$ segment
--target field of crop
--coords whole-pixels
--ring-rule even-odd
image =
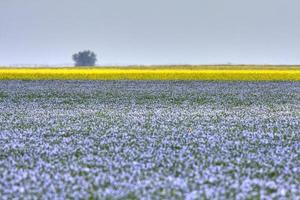
[[[142,67],[136,66],[130,66],[128,67],[96,67],[92,68],[88,67],[78,67],[74,68],[70,67],[60,68],[0,68],[0,80],[193,80],[236,81],[300,81],[300,66],[147,66]]]
[[[300,199],[300,82],[213,82],[191,81],[0,81],[0,199],[145,199],[269,199],[273,198],[290,199]]]

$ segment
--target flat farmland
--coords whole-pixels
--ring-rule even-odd
[[[300,199],[300,82],[283,81],[279,82],[266,81],[262,82],[236,81],[232,82],[204,81],[91,81],[53,80],[33,81],[2,80],[0,85],[0,199],[163,199]]]
[[[199,66],[187,65],[177,66],[144,66],[104,67],[79,67],[45,68],[41,67],[37,68],[34,67],[30,68],[20,68],[0,67],[0,80],[195,80],[218,81],[300,81],[300,66],[274,66],[270,65],[264,66],[249,65],[233,66],[220,65],[212,66],[207,66],[201,65]]]

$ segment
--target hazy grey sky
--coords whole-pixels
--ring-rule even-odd
[[[78,51],[88,49],[95,51],[99,58],[99,64],[174,64],[241,63],[300,64],[300,0],[294,0],[0,0],[0,65],[19,64],[65,64],[72,63],[71,55]]]

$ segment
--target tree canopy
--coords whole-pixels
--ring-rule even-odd
[[[95,65],[97,61],[97,57],[95,53],[89,50],[84,50],[86,51],[81,51],[73,55],[72,57],[75,63],[75,66],[95,66]]]

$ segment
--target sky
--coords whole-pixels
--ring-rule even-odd
[[[224,64],[228,63],[237,64],[300,64],[300,0],[295,0],[0,0],[0,65],[69,65],[73,63],[72,54],[84,50],[92,50],[98,55],[98,65],[126,65],[137,64],[141,65],[162,64]]]

